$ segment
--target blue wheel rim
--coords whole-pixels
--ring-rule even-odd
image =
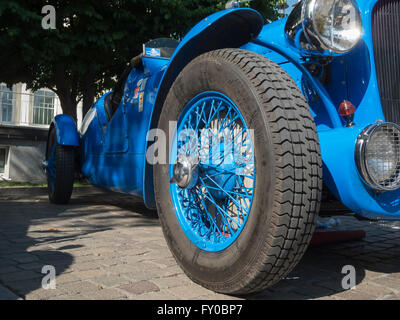
[[[184,233],[193,244],[204,251],[213,252],[221,251],[229,247],[240,235],[248,219],[253,201],[255,184],[255,172],[253,138],[239,109],[227,96],[217,92],[209,92],[200,93],[185,106],[178,120],[177,126],[171,146],[169,170],[169,178],[173,173],[173,166],[179,154],[193,155],[199,159],[195,174],[188,188],[182,189],[176,184],[170,184],[171,197],[177,218]]]

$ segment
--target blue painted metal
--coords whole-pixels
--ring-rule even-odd
[[[56,116],[53,120],[51,124],[51,128],[55,127],[56,131],[57,143],[64,146],[70,146],[79,147],[79,136],[76,125],[75,121],[68,115],[62,114]]]
[[[371,18],[372,10],[377,0],[359,1],[358,4],[362,13],[363,27],[362,39],[352,51],[343,55],[330,57],[331,72],[329,81],[323,81],[318,77],[312,75],[306,65],[312,62],[312,57],[303,57],[288,43],[284,33],[285,19],[263,26],[262,17],[256,11],[249,9],[234,9],[217,12],[203,20],[184,37],[171,59],[152,57],[143,57],[143,65],[132,70],[127,80],[122,101],[112,120],[108,122],[104,108],[105,95],[92,107],[97,109],[97,113],[84,136],[80,138],[82,172],[93,184],[114,190],[143,197],[146,205],[150,208],[155,208],[155,202],[153,182],[153,168],[146,159],[146,152],[153,142],[146,139],[150,130],[157,127],[159,116],[166,97],[173,82],[186,65],[193,59],[201,54],[212,50],[229,47],[238,47],[258,53],[279,64],[295,81],[306,97],[315,120],[321,144],[324,173],[324,182],[346,206],[361,216],[400,219],[400,210],[399,206],[400,190],[380,193],[374,192],[362,182],[358,174],[354,159],[355,142],[358,134],[368,125],[379,119],[384,119],[376,77],[371,27]],[[76,129],[69,119],[61,117],[53,123],[57,129],[57,141],[77,145],[78,137]],[[356,107],[355,120],[356,126],[352,128],[345,128],[345,122],[336,114],[341,100],[351,100]]]
[[[308,99],[311,111],[315,118],[321,146],[324,174],[324,182],[337,197],[349,208],[360,215],[371,218],[394,219],[400,219],[400,190],[380,193],[373,191],[362,182],[357,170],[354,158],[354,147],[357,136],[365,127],[379,119],[384,119],[375,70],[375,63],[372,39],[371,20],[371,14],[377,0],[358,1],[358,4],[362,13],[363,27],[362,37],[358,45],[349,53],[332,57],[331,65],[331,81],[324,85],[320,79],[311,75],[306,68],[309,58],[305,58],[286,39],[284,29],[287,18],[265,26],[254,43],[260,47],[253,47],[253,51],[261,54],[281,65],[292,77]],[[342,100],[349,100],[356,106],[355,120],[356,126],[352,128],[344,128],[345,122],[337,115],[337,110]],[[273,54],[260,50],[262,46],[272,51]],[[243,48],[250,48],[247,43]]]
[[[170,184],[171,197],[179,223],[187,236],[196,246],[205,251],[214,252],[223,250],[231,245],[241,233],[250,213],[253,200],[255,179],[253,143],[247,126],[237,106],[226,96],[217,92],[204,92],[192,99],[184,108],[178,121],[177,130],[174,135],[170,156],[170,166],[169,175],[172,179],[173,166],[179,153],[199,158],[199,162],[192,180],[189,187],[185,189],[180,188],[177,184]],[[223,132],[225,137],[230,139],[221,141],[216,137]],[[205,137],[200,148],[198,139],[200,135]],[[239,126],[240,131],[234,132],[234,126]],[[210,132],[215,140],[209,141]]]

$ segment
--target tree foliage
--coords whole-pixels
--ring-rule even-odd
[[[56,92],[60,99],[63,112],[72,115],[76,120],[76,104],[83,98],[84,112],[92,105],[95,96],[112,87],[116,77],[120,74],[130,59],[141,51],[142,43],[157,37],[170,37],[181,38],[197,22],[211,13],[224,8],[225,3],[217,0],[61,0],[42,1],[33,0],[1,0],[0,5],[0,82],[5,82],[10,85],[19,82],[27,83],[28,87],[34,90],[45,87],[49,88]],[[282,0],[254,0],[250,5],[262,13],[266,20],[273,20],[279,17],[275,5]],[[47,4],[54,6],[56,10],[56,30],[43,29],[41,25],[42,19],[45,15],[41,13],[42,7]]]

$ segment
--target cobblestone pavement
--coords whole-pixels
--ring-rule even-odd
[[[179,268],[168,250],[157,218],[139,202],[125,196],[94,192],[79,195],[75,193],[69,206],[58,206],[49,204],[46,196],[0,196],[0,299],[194,299],[240,299],[235,297],[214,293],[192,283]],[[400,222],[385,223],[358,221],[353,216],[340,217],[342,229],[364,229],[368,236],[363,240],[310,248],[301,262],[286,279],[262,293],[244,298],[253,299],[400,299]],[[355,290],[342,290],[341,283],[344,276],[341,272],[344,265],[354,265],[357,273]],[[57,273],[55,290],[41,289],[43,265],[54,265]]]

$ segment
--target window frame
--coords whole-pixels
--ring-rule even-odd
[[[52,91],[45,88],[36,91],[32,93],[32,113],[31,124],[34,126],[49,126],[56,112],[56,101],[57,95]],[[50,114],[49,123],[36,123],[35,120],[35,111],[36,109],[38,113],[40,110],[44,110],[41,112],[51,112],[52,110],[52,114]],[[44,100],[48,98],[52,98],[52,107],[48,107],[36,106],[35,103],[35,98],[40,99],[38,98],[43,98]],[[50,93],[52,95],[47,96],[46,93]],[[39,121],[40,119],[40,113],[39,115]],[[42,117],[45,118],[45,116]],[[40,94],[38,93],[41,92]]]
[[[13,118],[15,110],[15,99],[16,101],[14,86],[10,89],[4,83],[0,83],[0,123],[8,124],[12,124],[13,122]],[[2,102],[3,94],[8,94],[11,93],[11,117],[9,121],[7,119],[7,121],[3,119],[3,106]],[[5,89],[3,88],[10,90],[10,92],[8,92],[2,91]]]

